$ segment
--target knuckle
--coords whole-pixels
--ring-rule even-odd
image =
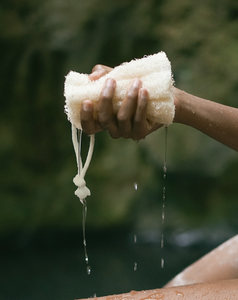
[[[147,102],[145,101],[140,101],[139,103],[138,101],[138,106],[137,107],[139,111],[143,111],[147,109]]]
[[[128,118],[124,113],[122,114],[123,113],[118,113],[117,118],[119,123],[124,124],[128,123]]]
[[[129,89],[127,93],[127,97],[129,100],[133,100],[133,99],[137,98],[138,94],[138,91],[134,88],[130,88],[132,89]]]
[[[102,101],[106,101],[108,102],[112,100],[113,92],[112,88],[107,87],[103,89],[101,95],[101,99]]]

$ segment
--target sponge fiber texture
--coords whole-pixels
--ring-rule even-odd
[[[147,118],[152,122],[156,122],[167,126],[171,124],[173,120],[175,112],[175,108],[172,94],[173,80],[171,68],[171,64],[164,52],[159,52],[159,53],[147,56],[124,63],[116,67],[109,73],[95,81],[91,81],[88,75],[72,71],[66,76],[64,93],[65,97],[65,110],[70,122],[78,128],[81,129],[80,112],[82,100],[89,99],[94,102],[94,106],[95,108],[106,79],[110,77],[114,78],[117,82],[115,93],[113,99],[113,109],[115,114],[116,114],[124,98],[130,84],[134,78],[140,78],[142,82],[142,86],[148,90],[149,94],[149,100],[147,110]]]

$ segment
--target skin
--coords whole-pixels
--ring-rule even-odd
[[[117,295],[102,297],[95,298],[93,299],[106,300],[144,300],[148,299],[157,300],[210,300],[237,300],[238,296],[238,290],[237,281],[233,280],[228,280],[226,281],[220,281],[218,285],[216,282],[211,282],[194,284],[186,286],[166,288],[152,290],[140,291],[141,292],[132,291],[128,293]]]
[[[90,135],[91,134],[96,133],[102,130],[107,130],[113,138],[118,138],[122,137],[127,139],[131,138],[135,140],[139,140],[145,138],[150,133],[162,126],[162,125],[149,122],[146,118],[147,105],[149,97],[148,91],[142,87],[142,83],[141,80],[136,78],[132,81],[124,100],[116,116],[113,113],[112,100],[116,85],[116,81],[110,77],[106,82],[104,87],[101,92],[97,107],[98,115],[96,121],[93,117],[93,105],[91,100],[87,99],[82,103],[81,116],[81,124],[84,132]],[[112,70],[111,68],[100,65],[98,65],[93,68],[93,72],[89,77],[94,81]]]
[[[151,291],[132,292],[115,296],[101,297],[100,300],[121,300],[126,299],[130,300],[161,299],[182,299],[186,300],[201,299],[217,300],[222,299],[232,300],[238,299],[238,235],[199,260],[179,274],[167,284],[164,288]],[[113,115],[112,100],[116,85],[116,81],[111,78],[109,78],[101,92],[97,109],[98,116],[94,120],[93,113],[93,103],[88,98],[83,101],[81,112],[81,124],[84,132],[90,135],[106,129],[113,138],[118,138],[122,137],[128,139],[139,140],[144,138],[149,134],[163,126],[160,124],[149,122],[146,117],[147,105],[149,98],[149,94],[147,90],[142,87],[142,82],[138,79],[134,79],[131,84],[120,108],[117,115]],[[238,152],[238,109],[194,96],[174,87],[173,92],[175,111],[174,123],[184,124],[192,127],[231,148]],[[111,71],[111,68],[101,65],[96,65],[89,76],[91,80],[96,80]]]
[[[215,281],[223,280],[236,279],[237,285],[238,283],[238,234],[236,236],[230,239],[209,253],[204,256],[194,263],[188,267],[175,277],[168,283],[167,283],[165,287],[169,287],[176,286]]]
[[[149,122],[146,117],[147,105],[149,97],[148,91],[142,87],[142,83],[139,79],[135,78],[131,84],[120,108],[117,115],[113,115],[112,100],[116,85],[116,81],[110,77],[106,82],[104,88],[102,89],[97,108],[98,114],[97,121],[93,117],[93,105],[89,98],[83,101],[81,112],[81,122],[83,131],[89,135],[106,129],[113,138],[118,138],[122,137],[128,139],[139,140],[144,138],[149,134],[162,126],[161,124],[153,123]],[[173,95],[175,106],[175,112],[174,123],[179,123],[187,125],[197,129],[238,152],[238,109],[194,96],[174,87],[173,90]],[[113,69],[102,65],[96,65],[89,76],[91,80],[96,80]]]

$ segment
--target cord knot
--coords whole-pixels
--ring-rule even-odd
[[[91,195],[91,194],[90,190],[86,187],[86,183],[84,179],[85,178],[83,178],[77,174],[74,178],[73,180],[74,184],[78,187],[77,190],[75,190],[74,194],[79,198],[81,203],[83,203],[83,201],[86,197]]]
[[[83,204],[86,197],[91,195],[91,194],[90,190],[86,187],[86,183],[84,179],[85,175],[90,163],[92,157],[94,145],[94,135],[90,135],[90,143],[87,157],[84,166],[82,165],[81,154],[81,143],[82,131],[80,128],[79,133],[79,139],[77,136],[77,131],[76,127],[72,124],[72,139],[75,152],[76,156],[77,165],[78,169],[78,173],[77,174],[73,179],[74,184],[78,187],[74,194],[79,198],[81,203]]]

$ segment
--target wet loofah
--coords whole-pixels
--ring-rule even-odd
[[[100,93],[106,79],[110,77],[114,78],[117,82],[116,90],[113,100],[113,106],[115,115],[120,106],[128,88],[131,82],[135,78],[140,78],[142,81],[143,87],[147,89],[149,93],[149,101],[147,111],[147,116],[150,121],[159,123],[167,126],[171,124],[173,120],[175,112],[175,108],[172,93],[173,81],[170,62],[164,52],[159,52],[159,53],[124,63],[116,67],[108,74],[95,81],[90,80],[87,74],[82,74],[72,71],[66,76],[65,85],[65,92],[64,94],[66,99],[65,110],[71,123],[80,129],[81,128],[80,117],[80,111],[82,100],[89,99],[94,102],[98,101]]]
[[[84,166],[82,166],[80,151],[80,146],[81,142],[77,138],[77,127],[81,132],[81,125],[80,114],[81,104],[83,100],[88,99],[96,103],[99,99],[100,94],[106,79],[110,77],[114,78],[117,82],[116,88],[113,100],[113,105],[114,113],[116,114],[124,98],[130,84],[134,78],[140,78],[144,87],[149,91],[149,101],[147,109],[147,116],[150,121],[159,123],[167,126],[171,124],[173,120],[175,112],[175,108],[172,93],[173,81],[170,63],[164,51],[159,53],[125,63],[115,68],[108,74],[95,81],[91,81],[88,75],[71,71],[66,77],[64,94],[66,99],[65,108],[69,121],[72,123],[72,137],[78,168],[78,173],[73,180],[77,188],[75,195],[84,203],[85,198],[90,195],[90,191],[86,186],[84,178],[92,157],[94,142],[94,134],[90,138],[90,145],[88,155]]]

